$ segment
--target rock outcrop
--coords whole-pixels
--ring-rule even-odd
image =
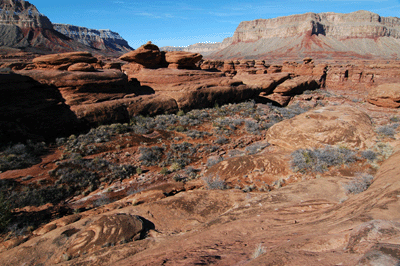
[[[173,52],[166,52],[165,55],[165,59],[168,64],[168,68],[177,69],[195,69],[196,67],[196,63],[200,61],[202,59],[202,55],[198,53],[193,53],[180,51],[177,51]]]
[[[348,14],[332,13],[309,13],[269,19],[260,19],[241,22],[237,28],[232,38],[232,44],[207,56],[214,59],[244,58],[263,58],[271,60],[278,59],[298,59],[308,56],[315,58],[359,57],[364,58],[378,57],[385,58],[391,58],[400,56],[399,50],[400,26],[400,19],[395,17],[382,17],[377,14],[366,11],[359,11]]]
[[[159,48],[155,45],[150,42],[146,43],[148,44],[143,45],[134,51],[129,52],[121,56],[120,59],[124,61],[137,63],[146,68],[155,68],[160,67],[160,64],[162,60],[162,54]]]
[[[133,50],[133,48],[129,46],[128,42],[124,39],[117,33],[110,30],[104,30],[90,29],[83,27],[65,24],[58,24],[54,23],[53,25],[54,29],[66,36],[83,44],[92,48],[102,50],[108,50],[123,53]]]
[[[117,70],[105,70],[93,72],[44,70],[33,70],[29,71],[21,71],[17,73],[28,76],[41,83],[57,87],[60,91],[68,105],[86,104],[89,103],[105,101],[118,96],[121,98],[127,94],[135,93],[132,91],[127,90],[128,82],[127,76]]]
[[[71,53],[51,54],[37,57],[32,60],[32,62],[35,66],[35,68],[40,69],[49,69],[66,70],[72,65],[78,63],[95,63],[99,60],[90,53],[88,52],[69,52]]]
[[[367,100],[371,103],[378,106],[393,108],[397,108],[400,107],[400,84],[398,83],[393,83],[391,84],[383,84],[378,86],[374,88],[369,92]]]
[[[271,127],[267,132],[266,139],[271,144],[290,150],[294,150],[302,148],[309,148],[324,147],[324,145],[338,145],[342,144],[349,148],[363,148],[372,146],[373,142],[373,138],[375,135],[370,117],[365,113],[355,108],[347,106],[330,106],[312,110],[297,116],[291,119],[283,121]]]

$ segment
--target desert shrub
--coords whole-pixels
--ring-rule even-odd
[[[176,162],[175,162],[171,164],[170,169],[171,172],[175,172],[180,170],[182,169],[182,165],[180,163]]]
[[[207,189],[214,190],[223,190],[227,188],[226,182],[225,181],[221,179],[218,176],[213,178],[211,177],[203,177],[202,179]]]
[[[195,130],[189,130],[184,133],[189,137],[193,139],[203,138],[208,136],[212,136],[212,134],[208,132],[201,131]]]
[[[247,154],[252,155],[257,153],[261,151],[270,145],[268,144],[270,143],[262,142],[256,142],[246,147],[245,149],[247,153]]]
[[[373,161],[377,158],[377,154],[374,151],[370,150],[364,150],[366,151],[362,151],[361,154],[362,158],[367,159],[369,161]]]
[[[152,165],[156,165],[159,161],[160,160],[164,150],[162,147],[155,146],[150,148],[148,147],[140,147],[139,150],[140,154],[139,159],[143,165],[147,165],[148,166]]]
[[[175,174],[173,177],[173,180],[176,182],[186,182],[187,178],[179,174]]]
[[[108,169],[109,169],[110,173],[106,175],[106,178],[109,180],[117,180],[117,179],[121,181],[127,178],[128,178],[134,174],[138,172],[137,171],[135,167],[131,165],[110,165]]]
[[[346,194],[358,194],[368,189],[368,188],[371,184],[372,181],[374,177],[372,175],[363,173],[365,174],[359,174],[359,176],[354,178],[353,180],[343,186],[346,192]]]
[[[95,144],[103,143],[111,141],[114,136],[128,132],[135,131],[134,127],[127,124],[114,124],[110,125],[103,125],[96,128],[92,128],[88,133],[79,135],[78,137],[71,135],[68,139],[63,138],[57,139],[57,145],[64,145],[65,152],[70,153],[78,153],[84,156],[93,154],[97,152],[99,148]]]
[[[111,198],[106,194],[103,194],[102,196],[94,201],[93,204],[94,207],[100,207],[108,204],[112,202]]]
[[[11,209],[10,204],[5,198],[1,192],[0,197],[0,232],[1,232],[5,229],[6,229],[11,220]]]
[[[213,166],[222,161],[223,161],[223,158],[221,157],[211,157],[209,158],[208,159],[206,165],[209,168]]]
[[[0,172],[8,170],[19,169],[25,168],[41,162],[40,156],[43,155],[46,150],[45,143],[34,143],[29,141],[25,144],[17,144],[10,146],[6,147],[3,151],[0,152]]]
[[[181,151],[181,152],[189,150],[189,148],[193,147],[193,144],[191,144],[187,142],[182,142],[184,143],[176,144],[171,144],[171,150],[173,150],[175,152]]]
[[[168,169],[165,167],[163,167],[160,172],[160,174],[165,175],[169,174],[170,173]]]
[[[290,119],[309,110],[310,109],[306,107],[302,107],[300,104],[296,103],[297,104],[293,104],[286,107],[272,107],[272,110],[276,113],[280,115],[283,119]]]
[[[193,168],[193,167],[190,166],[186,168],[184,172],[185,172],[185,173],[188,177],[190,179],[195,179],[197,177],[197,173],[201,171],[198,169]]]
[[[333,166],[346,164],[351,163],[357,160],[356,153],[346,148],[340,147],[326,146],[328,147],[311,150],[312,149],[301,149],[297,150],[292,153],[291,166],[294,171],[307,172],[307,171],[316,172],[320,172],[322,173],[328,170],[329,167]]]
[[[266,252],[266,249],[261,245],[263,244],[259,244],[256,248],[254,252],[253,253],[253,259],[255,259],[262,255]]]
[[[74,195],[73,190],[66,187],[60,186],[46,186],[48,187],[36,188],[30,188],[12,197],[15,203],[16,207],[35,206],[41,206],[45,204],[50,203],[56,204],[64,200],[69,197]]]
[[[391,137],[393,138],[396,133],[396,129],[398,128],[398,124],[396,123],[394,123],[394,124],[382,126],[378,128],[377,128],[376,132],[381,136]]]
[[[375,150],[378,157],[378,160],[381,161],[388,159],[392,154],[393,152],[393,148],[390,144],[381,142],[379,142],[374,146],[374,150]]]
[[[260,127],[258,123],[255,121],[249,120],[245,120],[245,129],[248,133],[253,134],[259,134]]]
[[[229,139],[228,139],[224,137],[220,137],[214,142],[221,145],[229,143]]]

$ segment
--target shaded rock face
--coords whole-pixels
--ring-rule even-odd
[[[400,84],[396,83],[392,83],[394,84],[383,84],[376,87],[371,90],[370,91],[367,98],[368,102],[378,106],[393,108],[397,108],[400,107]]]
[[[368,58],[372,55],[384,58],[400,57],[398,40],[400,36],[400,19],[395,17],[382,17],[377,14],[366,11],[359,11],[348,14],[332,13],[309,13],[269,19],[260,19],[241,22],[237,28],[232,38],[232,44],[209,55],[208,57],[217,59],[244,58],[266,58],[270,59],[279,58],[286,58],[299,59],[306,56],[311,56],[315,58],[333,58],[343,56],[347,57],[356,56]]]
[[[372,140],[375,135],[371,120],[367,114],[355,108],[347,106],[331,106],[309,111],[293,118],[276,124],[269,129],[266,136],[266,140],[270,143],[289,150],[294,150],[302,148],[307,148],[322,147],[325,145],[335,145],[342,144],[347,147],[356,148],[363,148],[371,146],[373,144]]]
[[[58,24],[54,23],[53,25],[54,29],[68,37],[90,47],[97,49],[104,50],[111,50],[123,53],[133,50],[133,48],[129,46],[128,42],[124,39],[117,33],[110,30],[104,30],[90,29],[83,27],[65,24]]]
[[[0,90],[2,96],[0,100],[0,139],[8,141],[22,141],[28,139],[50,139],[64,135],[68,135],[80,129],[80,125],[76,116],[64,102],[63,98],[59,91],[55,87],[42,84],[29,77],[13,73],[0,73]]]

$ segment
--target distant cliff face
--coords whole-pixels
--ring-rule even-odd
[[[387,58],[400,57],[400,19],[395,17],[382,17],[377,14],[366,11],[359,11],[348,14],[332,13],[309,13],[269,19],[262,19],[241,22],[235,31],[230,45],[211,54],[211,58],[274,58],[283,57],[292,58],[309,56],[326,57],[335,57],[335,53],[340,53],[341,56],[370,57],[382,57]]]
[[[53,25],[49,19],[38,11],[38,9],[27,1],[21,0],[0,0],[0,47],[12,47],[42,53],[80,51],[88,51],[97,54],[116,56],[131,50],[127,42],[121,38],[118,34],[107,30],[99,31],[67,25],[61,28],[64,34],[54,29]],[[75,37],[80,35],[80,39]],[[74,35],[69,33],[77,33]]]
[[[211,43],[198,43],[185,47],[175,47],[169,46],[161,47],[160,50],[165,51],[183,51],[203,54],[201,55],[206,56],[214,52],[222,49],[226,47],[230,44],[232,43],[232,39],[233,38],[229,37],[223,40],[223,42]]]
[[[123,53],[133,50],[125,40],[117,33],[110,30],[102,30],[90,29],[83,27],[76,26],[64,24],[53,24],[54,29],[63,34],[69,37],[74,40],[93,48],[103,50],[112,50],[117,51]]]
[[[381,17],[377,14],[366,11],[359,11],[348,14],[328,13],[309,13],[271,19],[260,19],[252,21],[241,22],[235,32],[233,38],[233,43],[242,42],[247,42],[256,41],[262,38],[285,37],[291,37],[304,34],[315,35],[323,35],[328,37],[343,38],[366,38],[389,37],[400,38],[400,19],[389,17],[387,18]]]
[[[37,28],[52,29],[52,24],[48,18],[40,13],[35,6],[26,1],[12,0],[0,0],[0,25],[12,25],[17,26],[21,28]]]

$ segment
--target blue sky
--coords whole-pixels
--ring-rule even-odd
[[[168,0],[164,1],[154,0],[145,1],[127,0],[72,0],[66,1],[28,0],[33,4],[54,23],[63,23],[97,29],[110,29],[119,33],[134,49],[150,40],[158,46],[185,46],[200,42],[220,42],[226,37],[231,37],[240,22],[262,18],[265,19],[309,12],[332,12],[347,13],[359,10],[368,10],[385,17],[389,16],[400,17],[400,0],[361,0],[357,1],[345,0],[302,0],[258,1],[254,0],[246,1],[232,0],[228,1],[214,0],[191,1],[181,0]]]

